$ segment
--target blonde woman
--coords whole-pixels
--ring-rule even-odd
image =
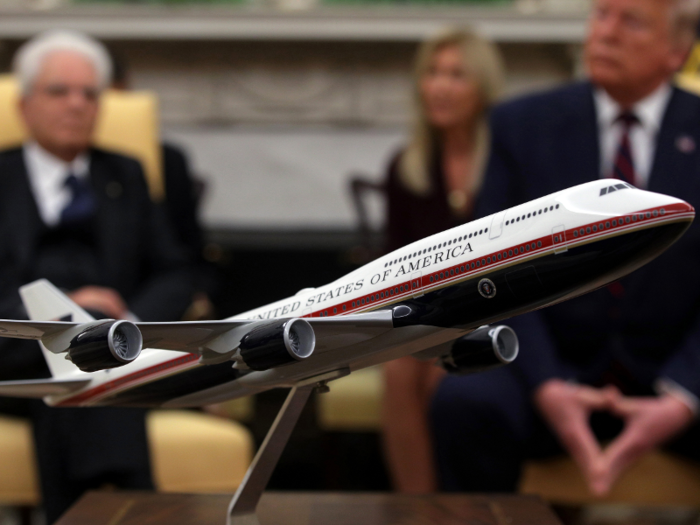
[[[424,43],[419,50],[416,62],[414,100],[415,109],[414,124],[410,141],[390,164],[387,179],[388,211],[388,250],[393,250],[419,239],[470,220],[473,204],[480,187],[489,141],[487,122],[488,114],[500,91],[503,76],[501,58],[493,45],[468,30],[449,30]],[[429,400],[441,376],[440,370],[428,363],[408,357],[385,364],[385,390],[383,408],[383,429],[386,458],[394,485],[398,491],[410,493],[432,492],[438,489],[427,417]]]

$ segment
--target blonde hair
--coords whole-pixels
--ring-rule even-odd
[[[432,191],[430,172],[430,167],[438,138],[437,131],[428,121],[420,88],[421,81],[429,69],[436,53],[446,47],[456,46],[460,50],[465,69],[475,76],[482,102],[482,113],[477,120],[475,159],[476,159],[474,176],[470,178],[466,190],[469,195],[475,194],[480,187],[490,138],[488,130],[487,113],[494,104],[500,94],[504,78],[502,59],[494,45],[467,29],[448,29],[422,44],[418,51],[414,75],[414,92],[413,96],[414,118],[411,138],[399,161],[399,179],[407,189],[418,195],[426,195]]]

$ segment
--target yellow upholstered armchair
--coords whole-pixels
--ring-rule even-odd
[[[154,481],[158,490],[166,492],[233,492],[240,483],[252,458],[253,442],[249,430],[235,422],[199,412],[155,410],[148,415],[147,425]],[[126,92],[108,91],[103,95],[101,111],[94,141],[96,146],[129,155],[141,161],[147,177],[151,194],[154,199],[162,199],[164,192],[159,134],[157,97],[151,92]],[[40,502],[35,458],[30,421],[0,415],[0,506],[33,506]],[[19,92],[18,85],[11,75],[3,75],[0,79],[0,150],[20,145],[27,136],[17,106]]]

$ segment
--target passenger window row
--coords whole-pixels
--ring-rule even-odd
[[[428,276],[430,284],[438,281],[490,265],[543,247],[543,241],[537,240],[520,245],[479,259],[438,272]],[[349,304],[351,309],[359,308],[380,300],[389,298],[418,288],[419,277],[410,283],[400,284],[388,289],[374,293],[368,296],[356,299]],[[458,242],[469,237],[465,235],[447,243],[442,243],[430,249],[416,252],[415,256]],[[329,310],[325,310],[317,314],[321,317],[329,316]],[[347,303],[340,306],[344,313],[347,309]],[[484,229],[475,235],[486,233],[488,229]],[[337,315],[337,307],[333,307],[333,314]]]
[[[539,240],[525,244],[461,265],[429,275],[429,282],[432,283],[494,263],[538,249],[543,247],[543,242]],[[620,226],[665,215],[665,209],[648,212],[640,213],[605,221],[574,230],[573,237],[578,237]],[[411,286],[402,284],[351,302],[351,308],[356,308],[402,293],[407,292],[418,287],[417,283],[413,282]],[[387,263],[385,267],[410,259],[453,244],[472,237],[486,233],[488,228],[435,246]],[[560,208],[557,204],[506,222],[506,225]],[[329,315],[329,309],[318,313],[321,318]],[[333,307],[332,312],[334,316],[338,313],[338,307]],[[341,306],[343,312],[347,311],[347,303]]]
[[[574,231],[573,235],[575,238],[604,230],[621,226],[646,219],[655,218],[661,215],[665,215],[665,209],[651,211],[649,212],[635,214],[617,219],[608,220],[600,223],[587,226]]]
[[[356,300],[351,303],[351,307],[353,308],[369,304],[376,301],[381,299],[388,298],[397,294],[409,291],[411,289],[407,283],[405,286],[403,284],[387,290],[378,292],[367,297]],[[414,283],[413,289],[418,286]]]
[[[454,239],[414,253],[385,263],[384,266],[385,268],[411,259],[415,257],[421,256],[436,250],[453,245],[464,240],[467,240],[477,236],[488,232],[488,228],[486,228]]]
[[[470,270],[474,270],[505,259],[537,249],[542,247],[542,241],[536,241],[522,245],[518,247],[512,248],[496,254],[482,258],[451,269],[435,273],[429,277],[429,282],[433,283],[443,279],[451,277]]]
[[[524,214],[520,217],[506,221],[506,226],[510,225],[514,223],[526,220],[526,219],[540,215],[549,211],[553,211],[560,208],[560,204],[555,205],[548,207],[550,208],[545,207],[537,211],[529,213],[526,215]]]

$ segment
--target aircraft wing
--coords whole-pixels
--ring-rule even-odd
[[[236,328],[246,325],[257,325],[256,321],[246,320],[236,321],[201,321],[185,322],[135,323],[141,331],[144,341],[143,348],[155,348],[182,351],[195,351],[199,346]],[[40,340],[47,339],[60,335],[77,328],[76,334],[82,329],[92,325],[99,324],[105,321],[94,321],[86,323],[51,321],[0,320],[0,337]]]
[[[225,337],[230,350],[236,347],[241,338],[258,326],[275,321],[275,318],[262,320],[246,319],[234,320],[146,323],[135,323],[141,331],[144,341],[144,348],[154,348],[198,353],[198,348],[206,346],[216,339]],[[323,351],[355,344],[376,336],[393,327],[392,314],[390,310],[336,317],[305,318],[313,327],[316,338],[316,351]]]
[[[241,337],[259,323],[246,319],[241,320],[217,321],[156,322],[141,322],[135,323],[141,332],[144,340],[143,348],[153,348],[197,353],[198,348],[215,339],[241,327],[246,327]]]
[[[242,338],[256,327],[275,321],[275,318],[263,320],[248,319],[213,321],[162,322],[134,322],[143,335],[143,347],[194,353],[199,353],[199,348],[220,345],[227,350],[235,349]],[[312,325],[316,338],[316,351],[326,351],[359,343],[377,336],[393,327],[391,310],[336,317],[304,319]],[[65,334],[76,335],[85,328],[104,321],[96,321],[82,323],[55,321],[34,321],[0,320],[0,337],[42,340],[46,345],[52,339],[56,339]],[[55,348],[51,351],[58,353],[68,348]]]
[[[141,331],[143,338],[143,347],[190,352],[194,352],[209,341],[246,325],[251,329],[259,323],[248,319],[237,321],[200,321],[186,322],[134,323]],[[46,341],[68,333],[76,335],[86,328],[105,321],[94,321],[86,323],[51,321],[0,320],[0,337],[41,340],[46,343]],[[64,350],[51,350],[57,353]],[[243,335],[249,331],[245,330]]]
[[[313,328],[316,335],[316,352],[322,352],[347,347],[373,338],[393,328],[393,318],[391,310],[382,310],[374,312],[334,317],[306,318]]]
[[[41,340],[42,337],[56,335],[64,332],[68,329],[78,326],[81,323],[68,322],[34,321],[0,320],[0,337]]]

